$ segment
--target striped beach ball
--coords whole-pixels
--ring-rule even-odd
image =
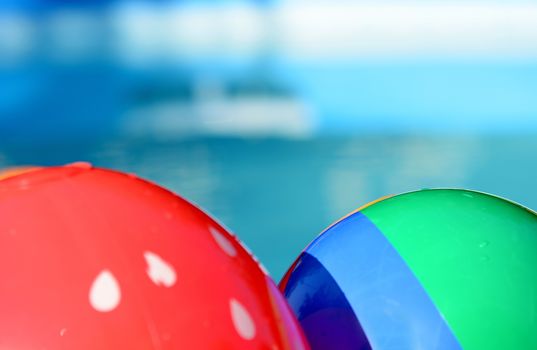
[[[304,250],[281,281],[280,286],[300,322],[313,349],[371,349],[375,350],[436,349],[502,350],[509,349],[537,349],[537,213],[500,197],[472,191],[443,189],[418,191],[382,199],[356,211],[329,227]]]

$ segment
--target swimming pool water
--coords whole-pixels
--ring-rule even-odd
[[[534,186],[537,175],[537,134],[504,136],[497,135],[433,136],[407,135],[368,135],[298,139],[275,139],[201,138],[166,141],[119,138],[86,142],[40,146],[0,145],[0,166],[31,164],[53,165],[82,160],[101,166],[138,174],[173,190],[205,209],[238,235],[278,280],[306,244],[332,222],[356,208],[381,196],[423,188],[442,187],[463,187],[492,193],[509,198],[532,208],[537,209],[537,191]]]

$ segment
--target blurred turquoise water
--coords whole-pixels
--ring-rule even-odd
[[[301,250],[326,226],[357,207],[384,195],[430,187],[461,187],[479,190],[503,196],[535,209],[537,208],[537,191],[534,186],[537,175],[537,134],[503,136],[497,135],[433,136],[380,134],[288,140],[282,139],[200,138],[176,141],[166,141],[119,139],[99,140],[92,143],[46,145],[38,147],[0,146],[0,166],[31,164],[53,165],[82,160],[90,161],[97,166],[108,167],[138,174],[173,190],[205,209],[237,234],[263,263],[275,278],[279,279]]]

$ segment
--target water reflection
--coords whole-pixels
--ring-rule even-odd
[[[50,145],[42,148],[38,155],[32,147],[0,150],[0,166],[23,164],[60,164],[82,159],[90,161],[96,165],[132,172],[161,184],[179,193],[207,210],[238,234],[267,267],[274,277],[279,278],[301,249],[316,235],[330,223],[361,205],[382,196],[427,187],[464,187],[495,193],[512,199],[533,208],[537,208],[537,197],[532,190],[537,173],[536,141],[534,135],[520,136],[443,136],[439,137],[370,135],[338,138],[286,139],[196,138],[170,142],[126,139],[98,141],[94,144],[66,145]]]

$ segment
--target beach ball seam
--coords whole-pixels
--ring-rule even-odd
[[[354,314],[362,330],[352,329],[354,333],[364,332],[362,349],[474,349],[537,348],[536,320],[531,318],[531,312],[537,313],[532,303],[526,306],[518,300],[522,297],[537,299],[537,278],[530,266],[537,266],[537,219],[536,212],[519,204],[483,192],[451,189],[439,189],[410,192],[371,203],[350,214],[331,225],[310,243],[285,275],[280,285],[312,343],[312,349],[350,349],[349,344],[330,347],[326,340],[313,333],[319,324],[327,325],[331,312],[338,311],[340,318]],[[331,288],[331,294],[315,299],[317,294]],[[351,311],[346,310],[342,298],[350,301]],[[466,273],[473,273],[474,279],[466,280]],[[349,316],[347,324],[341,324],[341,329],[353,321]],[[494,265],[500,273],[494,274]],[[512,259],[515,250],[518,258]],[[406,274],[407,281],[400,280]]]

